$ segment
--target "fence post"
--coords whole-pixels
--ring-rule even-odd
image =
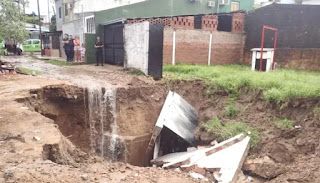
[[[208,61],[208,66],[212,65],[211,64],[211,56],[212,42],[212,32],[210,32],[209,44],[209,48]]]
[[[173,44],[172,59],[172,65],[175,65],[175,53],[176,49],[175,51],[176,47],[176,44],[175,46],[176,42],[176,32],[174,29],[173,36]]]

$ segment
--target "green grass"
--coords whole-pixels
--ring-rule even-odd
[[[234,118],[238,115],[239,111],[239,109],[233,104],[235,103],[229,103],[225,108],[224,114],[225,116],[230,118]]]
[[[292,129],[294,126],[294,122],[286,118],[284,119],[279,119],[275,121],[275,124],[277,128],[284,129]]]
[[[18,67],[20,70],[21,71],[27,74],[30,74],[31,76],[32,72],[35,72],[35,75],[41,75],[44,73],[42,71],[34,70],[22,67]]]
[[[216,90],[221,89],[225,90],[230,95],[238,96],[240,90],[243,89],[255,91],[263,91],[263,95],[266,100],[280,102],[289,100],[295,98],[320,98],[320,72],[303,71],[287,69],[278,69],[273,72],[252,72],[250,67],[243,65],[208,66],[192,65],[185,65],[181,64],[176,66],[170,65],[164,66],[164,74],[167,79],[184,79],[188,80],[193,79],[202,79],[206,81],[210,87]]]
[[[73,65],[69,62],[56,60],[45,60],[45,62],[53,65],[62,66],[68,66]]]
[[[215,139],[219,142],[226,140],[235,136],[241,133],[250,136],[250,146],[253,148],[257,145],[260,140],[260,136],[259,132],[255,129],[242,122],[230,122],[223,125],[219,119],[217,118],[213,118],[213,119],[207,122],[202,124],[209,133],[213,134],[218,139]]]

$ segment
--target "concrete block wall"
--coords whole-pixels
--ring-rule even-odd
[[[169,28],[165,28],[164,35],[164,45],[163,54],[164,64],[172,64],[173,48],[173,32],[175,31],[176,36],[175,63],[181,62],[187,64],[202,64],[207,65],[208,63],[209,52],[210,34],[212,34],[211,54],[210,65],[221,64],[225,64],[238,63],[243,60],[245,35],[242,33],[220,32],[216,31],[198,30],[177,29]]]

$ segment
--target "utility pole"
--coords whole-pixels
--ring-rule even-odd
[[[48,21],[49,25],[51,21],[50,14],[50,8],[49,4],[50,6],[49,0],[47,0],[48,6]]]
[[[42,47],[42,35],[41,24],[40,11],[39,0],[37,0],[38,10],[38,15],[39,23],[40,37],[40,44],[41,56],[43,56]]]

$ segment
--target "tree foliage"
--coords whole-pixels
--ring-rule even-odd
[[[34,17],[25,16],[24,18],[24,22],[32,24],[36,24],[39,25],[39,21],[38,16]],[[44,22],[40,21],[40,25],[43,25],[43,23]]]
[[[56,30],[56,15],[53,15],[51,18],[50,32],[55,32]]]
[[[2,37],[5,39],[9,39],[16,40],[20,42],[22,42],[28,38],[29,33],[25,28],[24,18],[24,14],[22,13],[22,9],[16,1],[10,0],[0,0],[0,30],[0,37]],[[22,6],[28,4],[27,0],[20,0],[19,2]]]

